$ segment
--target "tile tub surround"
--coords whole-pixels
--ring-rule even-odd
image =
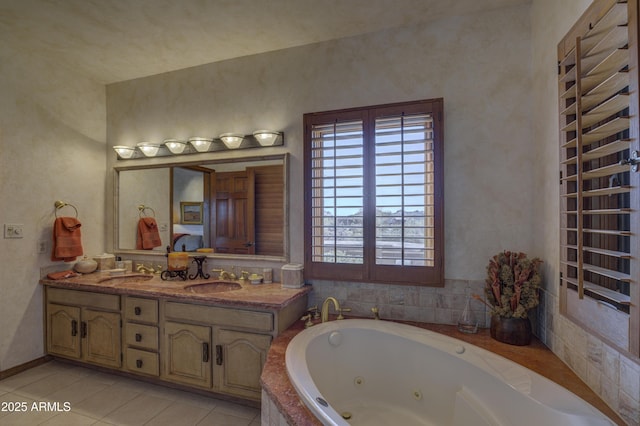
[[[478,334],[463,334],[450,325],[407,322],[412,325],[417,326],[456,338],[503,356],[524,366],[563,386],[597,408],[619,425],[627,424],[601,399],[565,364],[535,337],[530,345],[525,347],[508,345],[496,341],[490,337],[487,329],[480,330]],[[302,322],[298,322],[276,338],[271,346],[261,379],[263,387],[262,402],[262,425],[276,426],[285,422],[291,425],[320,425],[318,421],[300,400],[287,375],[285,361],[286,348],[293,337],[304,329]]]
[[[537,326],[535,332],[542,342],[548,347],[578,376],[631,426],[640,426],[640,364],[635,360],[618,351],[600,339],[590,334],[559,313],[559,301],[557,296],[547,291],[541,291],[540,307],[537,312]]]
[[[364,317],[372,317],[371,307],[378,306],[381,319],[419,322],[423,323],[456,324],[463,311],[469,294],[476,294],[484,297],[485,280],[465,280],[445,279],[445,286],[441,288],[431,287],[325,281],[313,280],[313,289],[309,296],[310,306],[321,306],[326,297],[333,296],[340,302],[341,307],[352,309],[350,315]],[[471,300],[470,306],[477,321],[482,328],[489,327],[490,316],[487,307],[479,301]]]

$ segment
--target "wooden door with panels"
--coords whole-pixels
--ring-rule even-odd
[[[252,168],[247,168],[246,171],[214,173],[212,177],[214,181],[213,188],[213,207],[210,211],[214,212],[212,226],[215,231],[214,244],[215,252],[220,253],[245,254],[255,254],[255,174]]]
[[[618,348],[636,355],[640,355],[640,313],[639,270],[640,192],[638,129],[638,1],[596,0],[558,45],[560,146],[560,311],[583,328]]]

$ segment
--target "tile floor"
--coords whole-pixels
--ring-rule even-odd
[[[56,425],[67,426],[100,425],[160,425],[180,426],[185,425],[260,426],[260,410],[226,401],[130,379],[56,361],[52,361],[0,381],[0,426],[25,425]]]

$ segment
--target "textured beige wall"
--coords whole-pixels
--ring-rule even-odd
[[[169,137],[212,136],[228,131],[248,133],[261,127],[285,131],[286,147],[271,148],[269,152],[291,152],[290,233],[291,261],[302,262],[303,191],[301,185],[303,168],[302,113],[428,98],[443,97],[445,106],[445,170],[446,277],[453,279],[480,279],[484,277],[486,262],[496,252],[506,248],[531,252],[533,247],[532,216],[533,166],[531,159],[534,143],[531,130],[529,6],[520,6],[477,15],[447,19],[428,25],[387,31],[221,62],[107,86],[108,122],[108,143],[132,145],[143,140],[161,141]],[[115,165],[115,155],[110,155],[108,164]]]
[[[104,86],[90,81],[70,69],[60,68],[48,63],[41,63],[29,52],[13,51],[10,44],[5,43],[0,46],[0,157],[0,224],[15,223],[24,225],[24,237],[20,239],[0,239],[0,257],[2,261],[2,274],[0,278],[0,371],[43,356],[42,293],[39,283],[40,268],[54,266],[50,259],[52,225],[54,218],[54,201],[60,199],[74,204],[79,212],[85,253],[92,255],[104,251],[105,219],[105,116],[106,106]],[[36,254],[39,240],[47,241],[47,254]],[[62,215],[73,214],[72,208],[60,211]]]

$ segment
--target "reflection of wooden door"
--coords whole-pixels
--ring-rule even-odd
[[[216,252],[223,253],[246,254],[255,254],[255,176],[252,168],[241,172],[215,173],[214,201],[215,223],[215,236],[214,247]]]

